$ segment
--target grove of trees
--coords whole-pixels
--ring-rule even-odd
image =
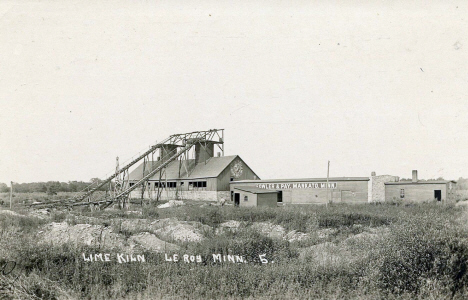
[[[59,192],[78,192],[83,190],[87,187],[92,183],[96,184],[101,182],[101,180],[97,178],[91,178],[90,182],[78,181],[59,182],[59,181],[38,182],[26,183],[13,183],[13,189],[14,193],[31,193],[35,192],[51,194],[51,195],[56,194]],[[6,183],[0,183],[0,192],[9,192],[10,188]],[[106,185],[99,190],[105,190],[109,187]]]

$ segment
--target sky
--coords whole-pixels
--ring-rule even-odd
[[[330,160],[330,176],[367,177],[373,172],[409,178],[413,169],[418,169],[420,178],[457,179],[468,175],[468,1],[353,1],[147,1],[139,0],[87,1],[16,1],[2,0],[0,4],[0,182],[22,182],[88,180],[94,177],[102,178],[114,170],[116,155],[123,162],[172,134],[219,128],[225,129],[225,155],[239,155],[262,179],[283,178],[325,177]]]

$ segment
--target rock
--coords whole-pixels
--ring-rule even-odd
[[[298,232],[294,230],[293,230],[289,232],[282,238],[284,239],[290,241],[288,242],[302,241],[310,239],[310,235],[306,233]]]
[[[4,209],[0,210],[1,215],[2,214],[6,214],[16,216],[23,216],[19,214],[14,211],[10,210],[5,210],[7,209],[3,210]]]
[[[195,222],[179,221],[174,218],[170,218],[166,219],[162,219],[152,222],[150,228],[157,236],[166,241],[171,240],[183,242],[198,242],[204,239],[204,233],[213,230],[210,226],[201,224],[200,222]]]
[[[318,238],[322,239],[326,239],[327,238],[331,235],[335,234],[337,231],[337,229],[331,228],[325,228],[327,229],[322,229],[317,231],[316,233]]]
[[[231,220],[224,222],[220,224],[219,223],[219,227],[231,228],[232,229],[237,229],[241,226],[241,222],[239,221],[234,220]]]
[[[58,223],[53,222],[43,227],[44,231],[40,234],[42,242],[49,243],[56,245],[61,245],[67,243],[71,243],[77,245],[81,245],[98,246],[108,248],[120,248],[126,246],[125,239],[122,235],[112,232],[111,228],[98,225],[82,224],[78,224],[70,227],[66,222]]]
[[[131,236],[129,239],[130,245],[134,247],[139,245],[142,248],[146,250],[153,251],[159,253],[171,252],[176,251],[180,249],[180,247],[171,243],[168,243],[156,237],[155,235],[148,232],[143,232],[136,235]]]
[[[114,220],[114,224],[122,231],[130,232],[147,231],[150,229],[151,225],[151,221],[146,219],[124,219],[120,220]]]
[[[219,224],[218,228],[216,228],[215,234],[218,235],[228,232],[237,232],[242,224],[240,221],[230,220],[223,223]]]
[[[182,201],[174,200],[170,200],[170,201],[164,204],[162,204],[156,207],[159,208],[167,208],[181,206],[182,206],[186,204]]]
[[[285,229],[280,225],[275,225],[269,222],[256,222],[252,224],[251,228],[256,231],[263,235],[267,236],[274,239],[283,239],[283,237],[286,233]]]
[[[339,264],[342,260],[342,256],[338,254],[340,252],[338,248],[335,244],[328,242],[319,244],[301,249],[299,249],[299,259],[305,261],[309,262],[313,262],[317,264],[328,264],[331,262]]]
[[[276,225],[269,222],[255,222],[251,228],[263,235],[267,236],[273,239],[281,239],[286,240],[290,242],[301,241],[305,240],[310,239],[310,234],[306,233],[299,232],[295,230],[293,230],[287,233],[285,229],[280,225]]]

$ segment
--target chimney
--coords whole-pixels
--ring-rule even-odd
[[[418,182],[418,177],[417,170],[412,170],[412,182]]]
[[[221,157],[221,152],[217,152],[217,156],[220,157]]]
[[[376,176],[376,172],[374,170],[371,174],[371,176]]]

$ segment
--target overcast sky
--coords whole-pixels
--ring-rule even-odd
[[[125,160],[171,134],[224,127],[226,155],[238,154],[262,179],[277,178],[325,177],[327,170],[327,160],[331,161],[330,176],[369,176],[371,172],[411,177],[411,169],[418,169],[420,178],[436,178],[457,179],[468,175],[468,1],[204,1],[48,1],[3,1],[0,8],[0,182],[14,182],[86,180],[113,172],[116,155]]]

